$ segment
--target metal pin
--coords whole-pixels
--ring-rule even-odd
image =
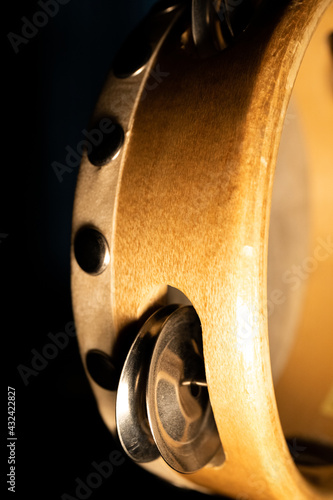
[[[207,382],[204,380],[184,380],[182,383],[183,386],[187,386],[194,385],[202,387],[207,387]]]

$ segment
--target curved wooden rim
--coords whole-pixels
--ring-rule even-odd
[[[298,70],[309,40],[330,0],[308,0],[275,7],[276,12],[265,12],[265,26],[259,21],[239,43],[213,59],[197,61],[178,48],[162,50],[159,56],[160,67],[170,75],[141,102],[134,96],[136,112],[128,118],[126,146],[117,168],[92,169],[87,159],[83,160],[78,181],[73,220],[73,235],[82,224],[92,223],[106,235],[111,251],[111,265],[101,276],[93,277],[84,274],[72,257],[73,302],[82,357],[91,348],[99,348],[111,353],[117,337],[129,324],[137,321],[140,313],[160,298],[166,285],[172,285],[185,293],[195,307],[202,323],[206,372],[213,410],[226,456],[223,467],[207,468],[190,476],[190,480],[215,492],[246,499],[310,499],[333,498],[333,493],[320,493],[305,481],[295,466],[285,442],[278,414],[271,374],[267,329],[266,294],[267,247],[270,203],[275,164],[284,117]],[[103,418],[112,427],[113,396],[92,383]],[[96,110],[96,117],[118,113],[114,109],[112,89],[109,82]],[[119,117],[123,117],[123,109],[118,109]]]

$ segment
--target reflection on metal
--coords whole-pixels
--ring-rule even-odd
[[[246,29],[257,12],[261,0],[192,0],[192,30],[193,40],[201,56],[206,57],[226,48],[238,36]]]
[[[172,305],[159,310],[143,325],[130,350],[123,368],[117,394],[116,411],[117,429],[121,443],[128,455],[136,462],[143,463],[151,462],[161,456],[174,469],[182,473],[195,472],[209,463],[222,449],[211,407],[205,378],[200,321],[193,307]]]
[[[159,453],[151,433],[147,417],[145,401],[146,382],[148,374],[150,361],[156,340],[164,321],[167,317],[176,307],[171,305],[171,307],[160,310],[144,324],[136,338],[126,358],[121,375],[118,388],[116,404],[116,420],[118,435],[124,449],[131,459],[139,463],[144,463],[152,461],[159,457]]]
[[[180,308],[169,316],[162,328],[154,349],[150,366],[147,391],[147,400],[148,416],[153,435],[158,448],[162,456],[169,466],[181,473],[190,473],[200,469],[210,462],[220,449],[221,445],[210,403],[208,391],[206,384],[202,382],[205,377],[204,363],[202,353],[202,342],[200,321],[193,307],[187,306]]]

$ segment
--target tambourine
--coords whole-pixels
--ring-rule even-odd
[[[136,28],[119,51],[94,111],[80,168],[75,196],[72,236],[72,298],[81,356],[104,422],[134,462],[174,484],[241,500],[333,500],[333,4],[328,0],[244,1],[159,2]]]

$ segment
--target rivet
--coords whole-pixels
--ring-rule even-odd
[[[95,349],[89,350],[86,356],[86,363],[87,369],[89,373],[92,378],[97,384],[103,388],[111,391],[115,391],[117,389],[119,376],[116,368],[110,356],[102,351]]]
[[[101,274],[107,266],[110,260],[109,248],[105,237],[97,230],[91,227],[83,227],[76,234],[74,242],[74,249],[75,257],[80,267],[86,272],[93,275]]]
[[[88,155],[88,159],[93,165],[98,167],[102,167],[117,157],[123,144],[124,140],[124,133],[123,129],[119,123],[113,123],[112,126],[111,131],[103,134],[99,142],[92,146],[92,149]]]

